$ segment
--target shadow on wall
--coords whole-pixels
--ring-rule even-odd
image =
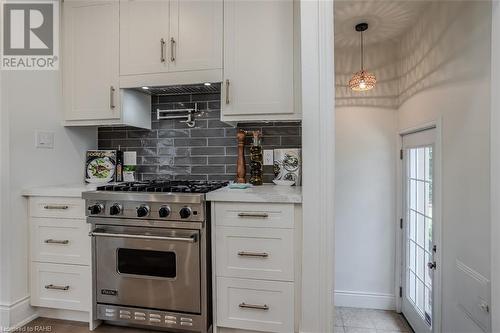
[[[491,47],[487,44],[490,40],[483,37],[489,35],[491,27],[489,17],[485,11],[488,7],[486,1],[484,6],[477,6],[477,2],[450,2],[442,3],[434,2],[426,9],[427,13],[416,24],[402,39],[400,50],[400,77],[399,106],[412,96],[424,90],[451,83],[463,82],[483,77],[488,74],[489,56],[483,49]]]
[[[365,92],[353,92],[346,86],[352,74],[360,69],[360,55],[359,47],[335,48],[336,91],[336,106],[367,106],[397,108],[411,97],[424,90],[447,84],[472,80],[483,77],[487,75],[489,59],[483,50],[488,47],[488,39],[483,37],[490,33],[490,19],[485,10],[486,6],[479,6],[473,1],[466,2],[430,2],[415,25],[405,33],[400,40],[368,45],[365,49],[365,68],[377,76],[377,85],[373,90]],[[369,39],[369,31],[365,38]]]

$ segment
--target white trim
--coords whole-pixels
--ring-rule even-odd
[[[343,307],[366,308],[372,309],[391,310],[395,310],[395,306],[396,298],[394,294],[374,293],[351,291],[341,291],[335,290],[335,305]]]
[[[409,128],[401,129],[398,135],[399,148],[403,147],[402,138],[405,134],[421,131],[422,130],[435,128],[434,179],[434,192],[435,202],[434,219],[435,223],[434,236],[439,246],[435,259],[439,269],[435,271],[434,280],[434,290],[437,290],[434,295],[434,320],[433,333],[440,333],[442,330],[442,274],[443,264],[442,260],[443,254],[442,227],[442,117],[438,117],[437,120]],[[395,283],[396,295],[399,295],[399,287],[402,286],[404,258],[402,257],[404,241],[403,239],[404,235],[402,230],[398,226],[396,234],[396,250]],[[398,221],[403,215],[403,203],[404,187],[402,179],[403,177],[403,166],[402,161],[398,158],[397,173],[397,211]],[[402,298],[396,297],[396,312],[402,312]]]
[[[491,106],[490,133],[491,137],[490,150],[490,168],[491,196],[490,200],[491,224],[491,306],[492,332],[500,332],[500,207],[498,203],[500,200],[500,176],[497,171],[500,170],[500,97],[498,93],[500,89],[500,24],[499,20],[500,16],[500,3],[497,1],[492,1],[492,28],[491,85]]]
[[[313,0],[301,0],[301,42],[303,137],[302,149],[303,155],[303,220],[307,224],[307,228],[303,228],[302,285],[302,304],[300,332],[333,332],[334,308],[333,302],[334,292],[334,192],[334,153],[335,146],[334,105],[334,53],[333,49],[334,33],[334,21],[333,1]]]
[[[37,313],[36,313],[34,308],[30,304],[30,296],[26,296],[22,298],[15,301],[11,304],[2,303],[0,306],[0,316],[3,321],[0,326],[0,331],[4,330],[11,331],[20,327],[24,325],[38,317]]]
[[[37,313],[40,317],[56,319],[73,321],[84,322],[89,322],[89,312],[83,311],[67,310],[63,309],[43,308],[41,307],[37,309]]]

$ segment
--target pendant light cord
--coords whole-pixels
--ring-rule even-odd
[[[363,31],[361,31],[361,38],[360,36],[361,42],[361,69],[363,72],[364,68],[364,48],[363,41],[364,43],[363,36]]]

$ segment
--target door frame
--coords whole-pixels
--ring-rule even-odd
[[[438,269],[434,272],[433,290],[433,333],[440,333],[442,330],[442,270],[443,246],[442,237],[443,233],[442,216],[442,118],[440,117],[433,121],[400,130],[397,136],[397,145],[398,149],[397,156],[399,156],[403,143],[403,136],[409,134],[434,128],[436,132],[435,145],[433,154],[434,162],[434,167],[433,194],[435,207],[433,207],[433,238],[439,246],[435,258]],[[404,170],[403,159],[398,157],[396,169],[396,201],[396,214],[397,218],[396,239],[396,245],[395,286],[396,311],[401,314],[402,308],[402,297],[400,297],[400,289],[403,285],[404,263],[404,258],[402,254],[404,250],[404,233],[402,228],[400,228],[400,220],[404,215],[404,211],[405,189],[403,181],[403,172]]]

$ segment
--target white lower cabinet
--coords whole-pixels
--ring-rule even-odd
[[[217,277],[217,297],[218,301],[217,312],[217,323],[219,326],[268,332],[279,332],[288,333],[293,332],[294,328],[294,284],[290,282],[281,282],[231,278]]]
[[[90,293],[91,283],[89,266],[84,266],[44,263],[36,262],[32,262],[31,267],[31,305],[44,307],[82,311],[89,311],[90,307]]]
[[[298,308],[295,282],[299,272],[297,249],[299,245],[297,239],[300,211],[295,204],[271,203],[216,202],[213,205],[212,223],[214,226],[213,237],[215,276],[214,295],[216,295],[214,303],[216,328],[218,332],[276,332],[291,333],[296,330],[295,312]]]
[[[60,310],[70,310],[91,313],[91,241],[88,235],[89,227],[86,222],[84,200],[79,198],[53,197],[29,197],[30,263],[30,281],[31,305],[35,306]]]

